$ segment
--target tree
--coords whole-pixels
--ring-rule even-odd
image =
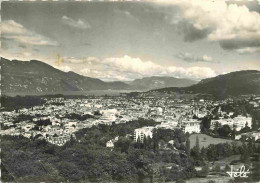
[[[252,115],[252,130],[257,130],[259,125],[258,126],[257,120],[255,115]]]
[[[221,124],[217,121],[214,125],[214,129],[213,133],[217,135],[219,135],[219,132],[218,131],[221,126]]]
[[[221,128],[219,128],[218,132],[221,137],[229,137],[232,131],[230,127],[227,125],[222,126]]]
[[[207,158],[209,161],[213,161],[217,160],[217,153],[216,146],[214,144],[210,144],[207,148]]]
[[[248,123],[246,121],[245,127],[240,130],[240,133],[246,133],[251,131],[249,125],[248,127]]]
[[[189,137],[186,141],[185,147],[186,151],[187,154],[190,155],[190,142]]]
[[[253,181],[259,181],[260,179],[260,172],[259,174],[260,167],[259,158],[258,156],[258,161],[253,161],[252,164],[252,177]]]
[[[199,138],[200,137],[196,136],[196,144],[195,148],[199,151],[200,149],[199,142]]]
[[[252,154],[253,152],[253,147],[254,149],[253,144],[253,140],[251,139],[249,139],[249,141],[247,145],[247,147],[249,154]]]
[[[206,160],[207,158],[207,152],[206,148],[202,147],[200,152],[202,153],[200,153],[203,160]]]
[[[231,143],[233,154],[238,154],[239,153],[238,146],[236,141],[234,141]]]
[[[176,183],[185,183],[187,182],[182,179],[179,180],[177,180]]]
[[[139,150],[140,149],[142,145],[142,143],[139,135],[136,142],[136,145]]]
[[[215,183],[217,182],[213,180],[209,180],[208,183]]]
[[[196,144],[191,150],[191,156],[195,159],[193,160],[200,161],[202,157],[200,155],[200,150],[199,139],[197,135],[196,138]],[[197,164],[199,164],[198,162]]]
[[[153,132],[153,139],[152,137],[153,144],[153,148],[154,152],[157,152],[159,148],[159,134],[158,129],[154,129]]]
[[[146,135],[144,135],[143,140],[143,145],[144,149],[147,149],[148,144]]]
[[[210,128],[211,122],[211,118],[210,118],[207,116],[203,118],[201,124],[201,131],[204,132],[208,132],[208,131]]]
[[[199,173],[199,177],[206,177],[208,175],[209,171],[209,167],[206,163],[206,165],[202,167],[202,169]]]
[[[220,172],[220,165],[218,164],[214,166],[213,170],[216,172]]]
[[[231,169],[229,165],[227,163],[225,166],[225,172],[232,170]]]
[[[240,158],[242,162],[247,163],[249,160],[250,156],[250,152],[248,150],[247,146],[243,140],[242,144],[242,148],[241,157]]]
[[[199,155],[200,149],[199,141],[199,137],[197,135],[196,138],[196,144],[194,148],[196,149],[194,149],[197,155]]]

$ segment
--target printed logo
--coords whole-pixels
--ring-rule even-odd
[[[235,171],[233,171],[233,165],[231,165],[231,171],[229,172],[225,172],[227,173],[231,176],[229,177],[241,177],[246,178],[248,177],[247,173],[248,175],[250,173],[248,168],[247,172],[246,170],[245,172],[245,166],[243,165]]]

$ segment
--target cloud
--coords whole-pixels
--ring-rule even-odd
[[[86,68],[82,69],[79,71],[85,75],[87,75],[92,71],[90,69]]]
[[[190,23],[186,21],[180,21],[177,25],[177,29],[178,33],[184,36],[184,41],[192,42],[197,40],[202,39],[207,37],[211,30],[209,29],[205,29],[201,30],[196,28],[195,26]]]
[[[191,53],[185,52],[179,52],[176,56],[176,57],[181,59],[187,62],[209,62],[214,63],[216,62],[212,57],[205,54],[204,55],[199,57],[197,56],[192,55]]]
[[[23,61],[36,60],[42,61],[56,68],[66,72],[71,71],[90,77],[97,78],[107,81],[127,81],[148,76],[171,76],[181,78],[201,79],[216,76],[216,73],[211,68],[207,67],[190,67],[186,68],[173,66],[167,67],[156,64],[150,61],[144,61],[139,58],[133,58],[126,55],[122,57],[111,57],[102,59],[95,57],[78,58],[72,57],[61,57],[64,61],[63,63],[58,65],[56,64],[57,60],[57,56],[45,56],[38,53],[19,51],[21,52],[16,52],[0,49],[0,56],[11,60],[15,59]]]
[[[25,45],[21,44],[19,44],[18,47],[25,49],[27,48]]]
[[[25,27],[18,23],[13,20],[6,20],[1,23],[1,34],[2,38],[3,38],[16,41],[16,42],[30,45],[47,46],[56,46],[59,44],[55,41],[53,41],[46,37],[38,34],[32,31],[26,29]]]
[[[195,41],[205,38],[207,38],[208,34],[212,31],[209,28],[201,30],[197,28],[191,23],[187,21],[183,20],[177,23],[177,29],[178,33],[184,36],[184,41],[192,42]]]
[[[176,77],[183,78],[200,79],[212,77],[216,76],[216,74],[211,68],[207,67],[199,67],[195,66],[197,67],[184,68],[180,67],[169,67],[168,69],[170,74]]]
[[[148,61],[144,62],[139,58],[133,58],[129,56],[125,55],[126,56],[115,58],[115,57],[103,59],[103,63],[111,68],[116,68],[118,71],[123,72],[132,72],[140,74],[145,75],[159,74],[162,70],[162,67],[159,65],[152,63],[154,62]]]
[[[165,67],[154,63],[150,61],[144,61],[139,58],[133,58],[126,55],[122,57],[113,57],[102,59],[97,59],[99,58],[91,59],[95,60],[95,65],[87,63],[89,64],[80,70],[81,74],[91,77],[97,77],[104,80],[131,80],[148,76],[172,76],[176,77],[187,78],[199,79],[216,76],[216,74],[211,68],[205,67],[191,67],[187,68],[171,66],[172,67]],[[206,55],[204,59],[211,59]]]
[[[192,27],[188,27],[188,31],[191,28],[191,30],[185,33],[187,40],[191,40],[189,38],[203,38],[206,36],[208,40],[213,41],[217,41],[221,43],[222,48],[227,49],[234,49],[246,47],[251,47],[255,45],[257,41],[259,45],[260,37],[260,16],[258,12],[251,11],[244,5],[240,6],[236,4],[227,4],[225,0],[212,1],[204,0],[181,0],[183,1],[175,0],[154,0],[154,2],[161,4],[177,6],[181,8],[183,13],[183,18],[194,26]],[[242,43],[240,44],[234,44],[236,43]]]
[[[250,39],[246,40],[238,39],[233,39],[231,40],[223,40],[219,41],[220,44],[222,48],[230,50],[231,49],[237,49],[249,47],[260,47],[260,41],[256,39]]]
[[[19,24],[12,20],[7,20],[9,21],[3,21],[1,25],[1,31],[2,33],[17,34],[25,34],[27,32],[23,26]]]
[[[260,48],[258,47],[247,47],[245,48],[237,49],[236,51],[240,54],[247,54],[251,53],[260,52]]]
[[[131,13],[130,12],[126,10],[114,9],[114,12],[121,15],[122,17],[122,15],[126,17],[131,20],[133,20],[139,22],[139,19]]]
[[[175,25],[176,25],[180,22],[183,21],[182,16],[181,14],[177,13],[175,13],[175,11],[173,12],[163,12],[167,14],[164,16],[164,20],[170,24]]]
[[[64,65],[66,66],[57,66],[56,68],[61,70],[65,72],[67,72],[72,71],[71,67]]]
[[[98,58],[94,57],[85,57],[81,58],[71,57],[63,57],[64,63],[73,64],[91,64],[89,65],[95,64],[95,63],[100,61]]]
[[[63,16],[62,19],[62,23],[64,23],[64,24],[73,28],[82,29],[90,29],[91,27],[89,23],[88,22],[84,22],[80,19],[77,20],[77,21],[73,19],[66,16]]]
[[[31,60],[37,60],[41,61],[46,62],[49,64],[54,63],[56,59],[57,58],[52,58],[47,56],[39,55],[41,54],[36,54],[30,50],[26,50],[26,52],[24,49],[19,51],[12,51],[1,48],[0,49],[0,56],[7,59],[12,60],[28,61]]]
[[[213,58],[207,55],[203,55],[202,60],[204,61],[208,61],[209,62],[213,61]]]

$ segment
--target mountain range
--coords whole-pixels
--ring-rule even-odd
[[[149,90],[162,88],[169,87],[184,87],[193,85],[199,82],[193,80],[181,78],[167,77],[157,76],[154,76],[150,77],[145,77],[141,79],[137,79],[131,82],[128,84],[136,88],[141,88],[145,86],[145,89],[149,89]]]
[[[167,87],[178,87],[189,86],[197,82],[192,80],[186,79],[180,79],[172,77],[147,77],[142,79],[138,79],[130,82],[125,83],[120,81],[109,82],[105,82],[99,79],[95,78],[88,77],[80,75],[74,72],[64,72],[49,65],[43,62],[35,60],[28,61],[10,60],[3,58],[2,57],[0,62],[1,68],[1,88],[3,94],[14,93],[49,93],[55,93],[67,91],[81,91],[104,90],[131,90],[146,91],[152,89],[162,88]]]
[[[80,75],[74,72],[64,72],[49,65],[43,62],[35,60],[27,61],[9,60],[1,58],[0,64],[1,66],[1,91],[3,94],[14,93],[24,93],[28,94],[33,93],[55,93],[71,91],[82,91],[105,90],[120,90],[143,91],[163,93],[163,92],[188,93],[197,94],[195,93],[208,94],[222,98],[231,95],[235,96],[239,95],[254,94],[260,94],[260,71],[254,70],[250,70],[238,71],[216,76],[216,77],[204,79],[199,82],[192,80],[180,78],[155,76],[151,77],[146,77],[125,83],[120,81],[106,82],[96,78],[93,78]]]
[[[201,80],[199,83],[191,86],[179,88],[180,87],[174,87],[164,88],[156,90],[153,90],[153,92],[165,92],[170,93],[168,92],[187,93],[193,93],[210,94],[216,97],[221,98],[225,98],[228,96],[234,96],[252,94],[260,94],[260,71],[256,70],[244,70],[240,71],[237,71],[222,75],[219,75],[215,77]]]

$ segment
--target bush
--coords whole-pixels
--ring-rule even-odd
[[[215,183],[217,182],[213,180],[209,180],[208,183]]]
[[[203,166],[201,171],[198,172],[198,177],[207,177],[207,176],[209,172],[209,167],[210,166],[207,165]]]
[[[176,183],[186,183],[186,181],[182,180],[177,180]]]

